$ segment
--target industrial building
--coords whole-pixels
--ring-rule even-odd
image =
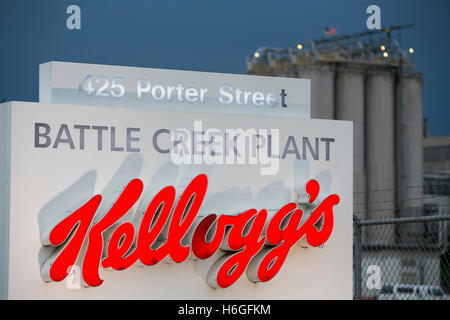
[[[438,136],[434,137],[424,136],[424,208],[427,215],[450,215],[450,136]],[[447,226],[431,225],[428,231],[436,236],[436,238],[444,238],[444,245],[440,257],[441,282],[446,290],[450,292],[450,225],[447,221]],[[446,231],[439,234],[440,229]]]
[[[354,215],[361,220],[376,220],[388,218],[417,217],[439,214],[448,214],[448,197],[438,199],[443,206],[436,206],[436,188],[442,188],[442,180],[446,181],[448,195],[450,175],[450,139],[446,138],[443,147],[441,139],[425,139],[425,168],[427,172],[424,177],[424,161],[423,75],[416,69],[413,59],[414,48],[403,48],[401,42],[401,32],[412,25],[393,27],[341,36],[336,36],[300,43],[296,47],[280,48],[261,47],[247,57],[246,68],[247,74],[311,79],[311,118],[351,120],[354,125]],[[363,255],[361,269],[364,284],[367,278],[366,269],[373,264],[378,265],[384,273],[383,283],[404,283],[448,286],[447,280],[443,280],[442,269],[449,269],[447,242],[442,250],[414,250],[425,245],[424,239],[429,240],[435,231],[444,229],[437,223],[412,223],[408,224],[387,224],[363,230]],[[447,171],[437,174],[428,169],[445,165]],[[448,157],[437,163],[429,163],[436,158],[434,152]],[[362,289],[364,296],[377,296],[363,285]],[[442,238],[441,233],[432,239]]]
[[[437,136],[435,137],[424,137],[424,179],[425,209],[426,211],[430,210],[449,213],[450,199],[450,136]]]
[[[408,26],[400,26],[336,37],[324,38],[299,44],[293,48],[274,48],[262,47],[248,57],[246,67],[248,74],[304,78],[311,79],[311,118],[350,120],[354,122],[354,213],[361,219],[377,219],[381,218],[423,216],[423,136],[423,75],[416,70],[412,57],[413,49],[405,50],[401,48],[401,31]],[[392,242],[395,230],[391,229],[391,237],[385,237],[385,241]],[[401,234],[413,237],[416,231]]]

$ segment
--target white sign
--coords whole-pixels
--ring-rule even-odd
[[[62,62],[49,62],[40,65],[39,78],[39,101],[43,103],[57,103],[91,105],[133,108],[224,113],[305,118],[310,118],[310,80],[305,79],[270,77],[158,69],[100,65]]]
[[[0,105],[0,146],[5,152],[0,152],[1,240],[1,297],[12,299],[352,299],[352,206],[353,198],[352,167],[352,122],[326,120],[184,112],[38,103],[12,102]],[[222,248],[208,259],[196,259],[191,256],[181,263],[174,263],[169,259],[148,267],[138,263],[122,271],[99,268],[102,285],[87,287],[83,280],[81,254],[64,280],[59,282],[50,281],[46,276],[48,269],[45,265],[55,250],[44,238],[49,226],[69,215],[98,193],[102,198],[94,223],[99,222],[121,193],[125,185],[134,179],[142,181],[144,188],[137,205],[125,214],[120,223],[131,221],[140,210],[139,202],[145,202],[166,186],[173,186],[180,195],[188,183],[199,174],[207,175],[208,187],[197,217],[205,217],[210,214],[236,214],[250,208],[276,210],[288,203],[303,203],[299,192],[312,178],[320,184],[319,203],[330,194],[339,195],[339,202],[333,209],[334,222],[331,235],[322,247],[310,247],[301,241],[292,246],[279,272],[268,282],[259,282],[253,270],[247,270],[229,287],[223,288],[209,277],[220,259],[230,254],[229,248]],[[171,157],[171,133],[181,129],[194,134],[196,123],[200,120],[205,131],[211,128],[226,133],[228,129],[257,130],[270,128],[279,130],[279,150],[270,149],[271,157],[279,160],[278,170],[272,174],[261,174],[260,168],[269,165],[258,161],[232,164],[174,164]]]

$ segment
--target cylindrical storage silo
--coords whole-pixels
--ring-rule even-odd
[[[366,86],[366,176],[367,182],[366,186],[367,196],[367,218],[372,219],[393,218],[395,215],[395,168],[394,145],[394,78],[391,71],[368,71]],[[381,226],[368,228],[368,236],[371,242],[382,243],[392,243],[394,240],[394,225],[383,225]]]
[[[335,72],[333,67],[323,66],[309,66],[307,67],[300,67],[297,69],[299,78],[307,79],[311,79],[311,118],[330,119],[334,119],[335,115],[334,106],[334,92]]]
[[[365,161],[364,157],[365,151],[364,104],[365,99],[364,94],[364,83],[365,73],[364,69],[358,68],[338,68],[337,72],[335,85],[336,89],[336,119],[341,120],[348,120],[353,121],[353,142],[354,150],[353,154],[354,180],[354,195],[353,200],[354,206],[354,214],[363,220],[367,218],[366,214],[365,197],[366,192]]]
[[[402,81],[397,81],[396,86],[396,111],[401,113],[400,122],[396,125],[401,125],[400,130],[396,132],[399,136],[396,148],[398,155],[402,161],[398,165],[401,172],[399,183],[400,192],[397,196],[397,201],[402,207],[399,211],[400,217],[422,216],[423,214],[423,77],[419,74],[404,74]],[[414,223],[399,226],[399,233],[402,241],[410,244],[416,241],[420,241],[423,231],[423,224]]]

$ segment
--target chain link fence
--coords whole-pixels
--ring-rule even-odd
[[[354,299],[401,300],[450,300],[450,252],[449,239],[450,214],[405,218],[396,218],[373,220],[360,220],[354,216]]]

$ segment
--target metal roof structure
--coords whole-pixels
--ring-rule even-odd
[[[338,36],[333,36],[316,40],[311,40],[305,43],[299,44],[295,47],[279,48],[261,47],[247,57],[246,65],[247,73],[252,74],[268,74],[275,73],[276,69],[281,69],[305,66],[315,64],[333,64],[337,63],[344,64],[348,63],[353,65],[358,64],[365,66],[380,66],[399,67],[401,63],[404,69],[413,68],[413,64],[407,50],[406,51],[401,48],[401,33],[403,29],[411,27],[413,25],[403,25],[401,26],[394,26],[378,30],[361,32],[348,35]]]

